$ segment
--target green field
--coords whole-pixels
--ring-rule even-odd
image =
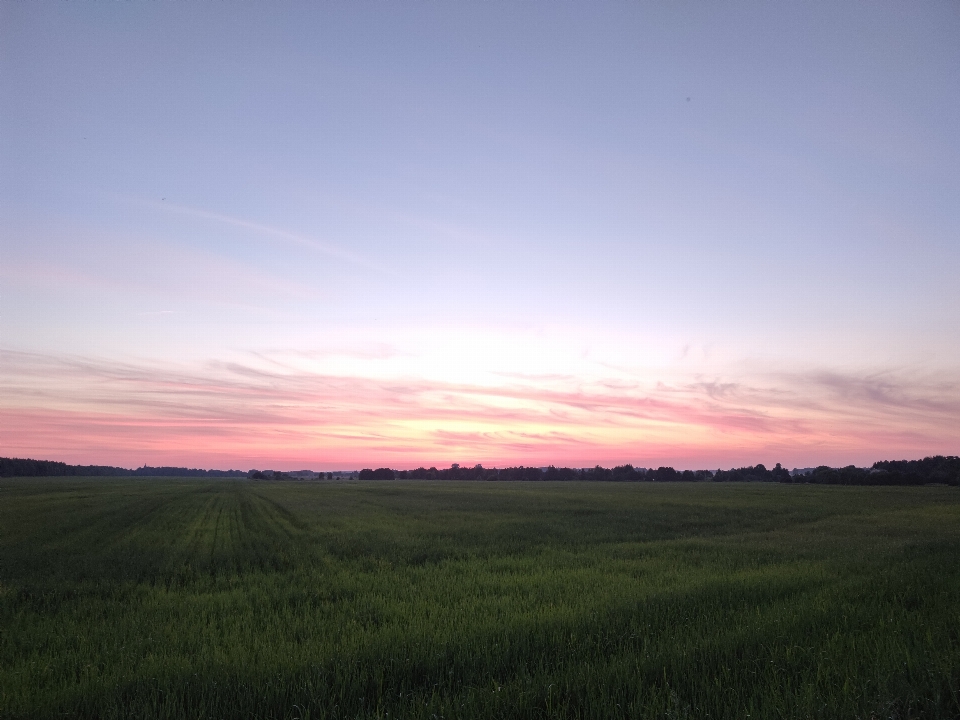
[[[0,717],[339,718],[369,717],[792,718],[960,718],[960,492],[956,487],[871,488],[738,484],[426,483],[280,483],[132,480],[0,480]]]

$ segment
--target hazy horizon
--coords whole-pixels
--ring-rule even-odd
[[[848,465],[960,452],[960,3],[817,3],[381,4],[292,2],[279,5],[4,3],[0,17],[0,455],[117,466],[262,467],[279,470],[466,465],[715,467]]]
[[[368,464],[349,468],[323,469],[299,468],[289,467],[284,469],[268,467],[245,468],[241,467],[194,467],[177,463],[160,466],[143,464],[133,467],[113,466],[102,463],[88,463],[80,466],[95,467],[117,467],[121,469],[139,470],[144,468],[155,469],[171,468],[211,472],[240,472],[251,473],[255,471],[270,472],[276,471],[295,475],[299,473],[308,472],[316,474],[326,473],[341,474],[357,473],[365,469],[379,469]],[[471,469],[475,466],[467,466],[460,463],[453,463],[444,467],[413,463],[410,467],[398,468],[389,468],[395,470],[404,470],[427,469],[445,470],[455,466],[464,469]],[[676,471],[693,470],[726,470],[734,468],[674,467]],[[794,471],[814,470],[818,466],[798,467],[784,467],[785,470]],[[46,462],[61,462],[61,461],[38,458],[10,458],[16,460],[28,460]],[[624,463],[638,470],[655,470],[658,468],[650,468]],[[573,467],[574,470],[593,470],[596,466]],[[507,467],[483,466],[487,470],[501,470]],[[530,466],[542,470],[549,469],[551,465]],[[858,469],[869,469],[869,465],[858,467]],[[895,460],[905,460],[903,457]],[[768,470],[775,466],[769,466]]]

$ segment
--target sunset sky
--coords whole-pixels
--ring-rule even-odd
[[[0,3],[0,455],[94,464],[333,470],[385,466],[512,465],[730,467],[760,462],[803,468],[960,453],[960,3],[581,2],[412,2],[237,3]]]

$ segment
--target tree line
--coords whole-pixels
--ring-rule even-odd
[[[95,477],[129,477],[133,476],[154,477],[199,477],[222,478],[239,478],[248,476],[246,471],[232,470],[207,470],[167,466],[157,467],[144,466],[136,469],[130,469],[111,466],[89,465],[69,465],[62,462],[15,458],[0,458],[0,477],[70,477],[74,476]]]
[[[363,469],[358,474],[359,480],[385,480],[400,479],[423,480],[532,481],[694,482],[768,482],[843,485],[920,485],[934,483],[960,486],[960,457],[939,455],[918,460],[877,461],[870,468],[821,466],[808,470],[790,472],[778,463],[770,470],[762,464],[726,470],[677,470],[671,467],[638,468],[629,464],[608,468],[527,467],[485,468],[481,465],[462,467],[456,464],[444,469],[421,467],[413,470]],[[94,465],[69,465],[61,462],[14,458],[0,458],[0,477],[59,477],[70,476],[250,478],[261,480],[294,479],[279,471],[206,470],[166,466],[160,467],[145,466],[135,469]],[[333,479],[333,473],[319,473],[319,479]]]
[[[841,468],[822,466],[806,471],[792,473],[778,464],[769,470],[762,464],[726,470],[677,470],[671,467],[637,468],[629,464],[608,468],[597,466],[593,468],[533,467],[485,468],[481,465],[462,467],[456,464],[444,469],[422,467],[412,470],[396,470],[388,468],[364,469],[359,472],[359,480],[383,480],[402,479],[425,480],[528,481],[597,481],[632,482],[766,482],[847,485],[920,485],[934,483],[960,486],[960,456],[933,456],[921,460],[877,461],[869,468],[859,468],[852,465]]]

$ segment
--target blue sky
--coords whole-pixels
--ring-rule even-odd
[[[866,462],[879,453],[957,452],[960,386],[960,7],[946,3],[401,4],[4,4],[0,12],[0,338],[4,367],[4,453],[104,462],[291,463],[320,468],[353,463],[536,462],[672,464]],[[683,410],[666,417],[621,418],[618,403],[658,402],[671,391],[684,393]],[[237,377],[267,377],[241,419],[224,408]],[[220,387],[211,397],[189,388]]]

